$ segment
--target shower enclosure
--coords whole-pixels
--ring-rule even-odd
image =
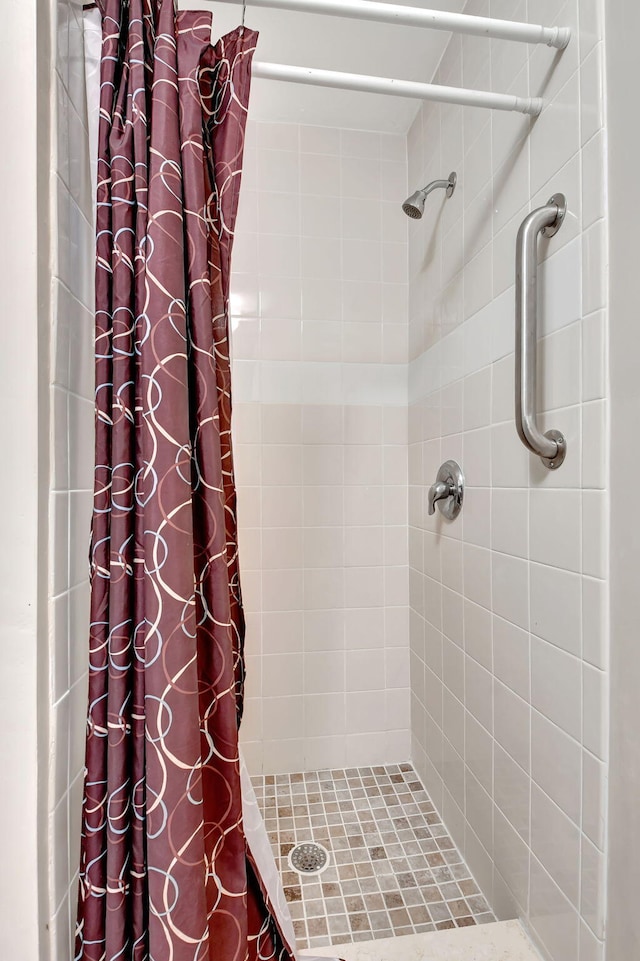
[[[601,442],[607,405],[602,345],[606,330],[601,186],[584,192],[581,177],[604,164],[603,114],[588,85],[601,69],[602,44],[586,14],[570,5],[556,11],[558,24],[572,26],[575,45],[553,61],[547,50],[455,37],[448,43],[434,81],[545,97],[539,120],[425,103],[404,138],[384,133],[258,122],[251,127],[235,264],[235,424],[245,599],[250,610],[249,687],[243,743],[283,873],[301,943],[356,940],[487,919],[521,917],[548,958],[597,957],[602,943],[606,754],[606,467]],[[557,236],[539,241],[538,392],[539,430],[559,429],[567,439],[566,461],[554,471],[523,449],[514,424],[517,232],[528,211],[560,191],[567,196],[567,216]],[[429,804],[446,827],[444,866],[428,862],[439,836],[382,838],[378,819],[396,823],[386,803],[419,783],[422,792],[403,831],[429,830]],[[427,493],[444,461],[459,463],[465,478],[464,507],[455,522],[428,514]],[[302,879],[288,864],[291,845],[312,840],[331,850],[333,873]],[[439,180],[447,169],[459,175],[454,196],[434,191],[420,221],[407,222],[399,206],[414,186]],[[464,892],[465,881],[481,899],[477,912]]]
[[[291,36],[317,42],[305,62],[393,78],[429,59],[429,82],[490,93],[489,107],[506,96],[530,114],[340,91],[254,80],[233,265],[234,440],[238,487],[242,583],[247,615],[247,695],[242,745],[279,866],[301,948],[476,925],[496,919],[521,918],[547,961],[603,961],[607,840],[609,583],[607,206],[603,173],[608,132],[602,89],[604,38],[601,0],[546,4],[550,40],[565,40],[556,28],[571,28],[571,40],[563,51],[508,40],[328,19],[326,36],[323,17],[250,8],[246,23],[262,30],[260,61],[295,58],[269,49],[286,16],[304,18]],[[52,336],[46,368],[45,436],[50,436],[47,614],[50,629],[39,703],[49,774],[44,811],[32,813],[47,849],[50,883],[40,882],[51,958],[67,958],[75,895],[86,678],[86,537],[91,495],[92,394],[92,220],[82,27],[78,4],[56,4],[55,59],[44,90],[55,84],[53,216]],[[568,211],[557,237],[539,242],[538,416],[540,431],[560,430],[568,443],[565,462],[552,472],[522,446],[515,427],[515,239],[526,216],[561,191]],[[444,462],[458,463],[465,479],[462,511],[454,521],[428,511],[428,492]],[[448,7],[482,17],[539,20],[531,4],[473,0]],[[444,177],[443,189],[412,198],[420,218],[408,219],[401,210],[405,196]],[[16,916],[30,917],[19,897],[35,885],[27,880],[6,895]],[[218,33],[236,24],[237,7],[216,5]],[[455,191],[447,198],[446,171],[457,172]],[[297,844],[319,845],[293,856]]]

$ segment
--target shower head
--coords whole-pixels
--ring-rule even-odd
[[[406,215],[412,219],[420,219],[423,215],[426,198],[426,193],[422,190],[417,190],[402,204],[402,208]]]
[[[420,219],[423,215],[426,199],[429,194],[435,189],[442,188],[446,190],[446,198],[452,197],[456,185],[457,177],[455,172],[450,173],[448,180],[437,180],[430,183],[426,187],[416,191],[402,204],[402,208],[406,215],[412,219]]]

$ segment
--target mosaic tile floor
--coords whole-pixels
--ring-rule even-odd
[[[258,777],[252,780],[281,873],[300,948],[411,934],[491,922],[494,917],[411,765],[401,765]],[[294,844],[313,840],[328,849],[331,863],[320,876],[301,876],[290,868],[287,857]]]

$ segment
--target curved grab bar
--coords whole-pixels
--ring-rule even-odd
[[[547,468],[556,469],[563,463],[566,453],[566,440],[558,430],[550,430],[543,434],[536,424],[537,360],[537,240],[540,233],[547,237],[553,236],[561,226],[566,212],[566,201],[563,194],[555,194],[544,207],[536,208],[525,218],[518,231],[516,249],[516,331],[515,416],[517,432],[524,445],[532,452],[538,455]]]

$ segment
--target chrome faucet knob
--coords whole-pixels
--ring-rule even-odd
[[[449,484],[440,481],[433,484],[428,491],[428,511],[429,515],[435,514],[436,502],[445,499],[451,495],[451,488]]]
[[[453,459],[442,464],[438,471],[435,483],[428,489],[428,515],[434,515],[437,504],[442,515],[449,520],[455,519],[462,508],[464,489],[464,477],[460,467]]]

